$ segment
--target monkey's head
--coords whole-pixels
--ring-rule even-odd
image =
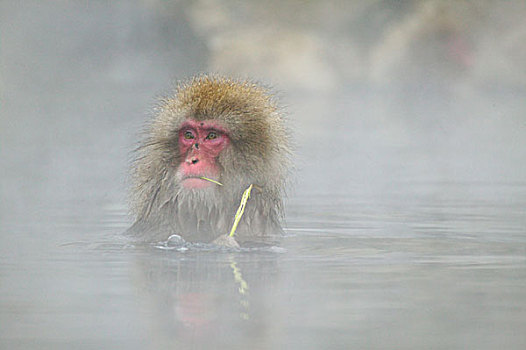
[[[133,208],[138,219],[144,219],[150,216],[171,215],[181,217],[174,223],[178,230],[185,220],[182,216],[190,217],[197,212],[197,222],[206,222],[215,227],[222,220],[230,221],[239,203],[240,195],[251,183],[257,186],[261,200],[261,210],[280,211],[282,194],[289,167],[289,137],[283,122],[281,114],[272,96],[263,88],[251,82],[233,80],[220,77],[201,76],[178,86],[173,95],[162,100],[157,110],[157,114],[148,127],[145,138],[138,149],[138,157],[134,164]],[[215,210],[216,214],[205,216]],[[209,180],[220,182],[222,186]]]

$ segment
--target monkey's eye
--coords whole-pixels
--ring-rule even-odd
[[[193,133],[190,131],[186,131],[184,134],[184,139],[193,139],[194,137]]]
[[[217,133],[213,131],[209,133],[206,137],[207,140],[211,140],[216,139],[218,135],[217,134]]]

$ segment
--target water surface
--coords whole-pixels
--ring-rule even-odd
[[[279,247],[235,251],[192,248],[183,251],[162,249],[153,245],[135,245],[120,234],[129,220],[122,208],[106,203],[84,216],[81,208],[42,208],[40,213],[23,221],[6,219],[2,225],[1,299],[2,348],[166,348],[176,346],[182,348],[345,348],[351,345],[360,348],[493,348],[503,346],[520,349],[526,340],[522,330],[526,317],[526,245],[525,228],[526,184],[470,183],[400,183],[388,186],[379,194],[299,195],[289,202],[288,230]]]

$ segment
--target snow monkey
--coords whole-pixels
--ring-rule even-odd
[[[127,232],[146,242],[165,240],[175,233],[190,242],[213,242],[230,245],[256,240],[282,233],[282,200],[291,164],[290,137],[284,122],[284,117],[273,96],[269,91],[255,83],[216,76],[202,75],[179,85],[173,94],[161,100],[156,111],[156,115],[147,126],[144,137],[136,151],[136,158],[132,166],[132,177],[131,202],[136,221]],[[252,185],[249,199],[233,236],[229,236],[244,192]]]

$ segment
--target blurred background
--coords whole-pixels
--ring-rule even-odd
[[[214,72],[252,78],[275,88],[290,115],[290,125],[297,135],[299,169],[309,168],[298,175],[299,186],[324,190],[329,186],[345,187],[354,180],[368,181],[389,176],[412,179],[431,176],[438,179],[525,179],[526,87],[526,4],[522,1],[311,1],[145,1],[42,1],[1,1],[1,139],[2,183],[3,205],[23,209],[29,200],[54,198],[73,199],[102,191],[113,200],[121,200],[127,162],[138,133],[158,97],[168,93],[175,82],[201,72]],[[310,175],[313,168],[338,177],[337,182]],[[330,155],[323,149],[330,145]]]
[[[526,344],[522,328],[526,319],[526,188],[526,1],[375,0],[329,1],[282,0],[258,1],[219,0],[65,1],[4,1],[0,1],[0,293],[0,344],[9,349],[37,344],[54,349],[84,343],[105,347],[125,345],[140,348],[155,338],[162,344],[202,344],[193,339],[173,340],[169,334],[191,299],[185,297],[170,321],[146,334],[142,323],[163,323],[160,310],[134,309],[135,301],[144,299],[127,277],[150,271],[144,291],[163,289],[163,297],[148,295],[153,300],[166,300],[178,293],[168,281],[198,279],[215,291],[222,279],[210,278],[209,266],[223,263],[228,276],[232,257],[216,256],[210,261],[198,255],[193,276],[163,274],[164,268],[182,267],[186,261],[178,255],[159,259],[153,252],[126,249],[120,234],[131,222],[126,205],[127,168],[144,122],[152,116],[156,99],[169,93],[177,81],[206,71],[254,79],[275,90],[286,110],[296,145],[296,173],[287,203],[287,228],[296,237],[266,278],[275,293],[265,299],[252,300],[271,327],[260,335],[261,323],[250,329],[255,338],[235,333],[229,335],[240,344],[260,348],[280,347],[313,348],[349,345],[384,348],[388,343],[410,348],[454,348],[462,344],[477,348],[494,348],[502,343],[517,349]],[[412,280],[417,304],[383,304],[399,291],[400,280],[370,285],[360,261],[383,261],[378,283],[394,275],[429,276],[427,268],[413,270],[415,259],[434,263],[430,280]],[[285,287],[274,279],[276,271],[299,283],[285,284],[300,301],[278,293]],[[460,275],[452,274],[449,266],[478,266],[469,283]],[[395,310],[422,310],[441,294],[444,308],[409,315]],[[310,262],[319,262],[316,282],[308,279],[313,270],[299,269]],[[262,263],[253,268],[251,256],[246,273],[257,281]],[[318,295],[327,299],[333,309],[318,304],[304,319],[306,309],[319,302]],[[479,320],[452,317],[461,303],[464,313]],[[309,296],[300,293],[311,281],[318,285]],[[376,323],[391,331],[375,339]],[[359,291],[351,306],[344,296],[350,290]],[[399,323],[407,324],[415,342],[409,341]],[[342,328],[346,322],[366,319],[371,322]],[[409,268],[409,272],[396,264],[401,255]],[[287,274],[279,264],[300,268]],[[424,236],[433,241],[399,241]],[[436,289],[439,279],[452,288]],[[491,305],[481,311],[475,300]],[[441,254],[458,249],[456,257]],[[505,272],[494,268],[505,261]]]

